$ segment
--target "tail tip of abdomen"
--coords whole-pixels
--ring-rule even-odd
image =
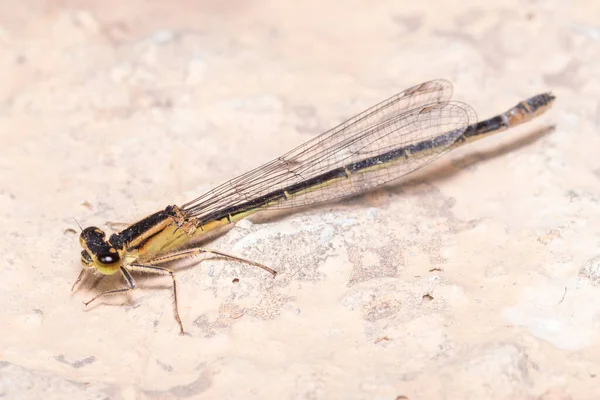
[[[544,112],[549,109],[556,98],[551,92],[546,92],[532,97],[526,101],[530,109],[533,114],[538,115]]]

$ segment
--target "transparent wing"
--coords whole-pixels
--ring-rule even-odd
[[[449,150],[459,137],[476,122],[477,118],[473,109],[466,104],[449,101],[452,93],[451,83],[443,80],[433,80],[410,88],[376,105],[280,157],[223,184],[181,207],[186,216],[209,220],[221,210],[256,201],[257,208],[278,208],[302,206],[330,200],[364,191],[398,178],[420,168]],[[299,186],[308,181],[316,183],[306,189],[276,201],[264,203],[255,200],[275,192]],[[344,179],[327,179],[327,173],[340,167],[352,169]],[[400,158],[392,156],[397,149],[404,149],[410,154]],[[373,164],[366,168],[358,168],[366,162]]]

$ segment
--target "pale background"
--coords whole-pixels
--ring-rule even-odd
[[[11,399],[266,399],[591,399],[600,397],[600,286],[600,146],[600,2],[596,1],[308,1],[3,1],[0,5],[0,219],[0,397]],[[470,103],[482,119],[504,111],[526,97],[549,90],[558,96],[553,109],[532,123],[453,152],[409,181],[363,196],[275,218],[260,218],[242,222],[210,246],[261,262],[281,271],[275,280],[251,267],[212,258],[193,268],[179,269],[180,309],[188,335],[181,338],[171,312],[169,278],[139,278],[140,289],[129,295],[106,299],[86,311],[81,301],[120,282],[108,278],[95,288],[92,277],[71,296],[70,288],[80,270],[76,222],[103,227],[106,221],[132,222],[169,204],[181,204],[220,183],[281,154],[369,106],[415,84],[435,77],[453,81],[456,99]]]

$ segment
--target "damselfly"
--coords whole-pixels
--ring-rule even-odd
[[[174,272],[163,265],[200,254],[211,254],[259,267],[275,276],[276,271],[266,266],[222,252],[193,245],[193,241],[210,232],[262,210],[310,205],[366,191],[415,171],[456,147],[528,121],[549,109],[555,98],[551,93],[540,94],[523,101],[507,111],[484,121],[478,123],[475,111],[466,104],[450,100],[453,86],[445,80],[433,80],[412,87],[372,107],[282,156],[223,184],[182,206],[171,205],[137,222],[106,240],[105,232],[96,227],[87,227],[80,235],[82,270],[72,289],[80,282],[86,270],[95,270],[104,275],[121,274],[127,286],[100,293],[84,304],[88,304],[105,295],[124,292],[137,288],[131,272],[138,271],[171,276],[174,301],[174,314],[182,335],[184,331],[178,310],[176,278]]]

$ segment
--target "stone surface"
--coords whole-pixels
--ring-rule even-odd
[[[600,397],[598,259],[600,251],[600,3],[596,1],[367,1],[182,1],[160,2],[27,1],[19,3],[3,1],[0,13],[0,219],[0,397],[14,399],[227,399],[594,399]],[[106,222],[130,223],[169,204],[183,204],[216,185],[280,155],[364,109],[414,84],[441,77],[454,84],[454,98],[474,106],[481,120],[502,112],[528,96],[551,90],[558,98],[552,110],[536,121],[453,152],[404,181],[361,196],[308,209],[252,217],[213,241],[209,246],[269,265],[280,272],[275,281],[257,268],[211,258],[194,267],[177,266],[180,312],[188,334],[180,338],[172,313],[168,278],[140,276],[136,292],[103,300],[86,310],[81,303],[102,290],[122,284],[117,277],[88,278],[72,296],[69,290],[79,272],[78,224],[106,228]]]

